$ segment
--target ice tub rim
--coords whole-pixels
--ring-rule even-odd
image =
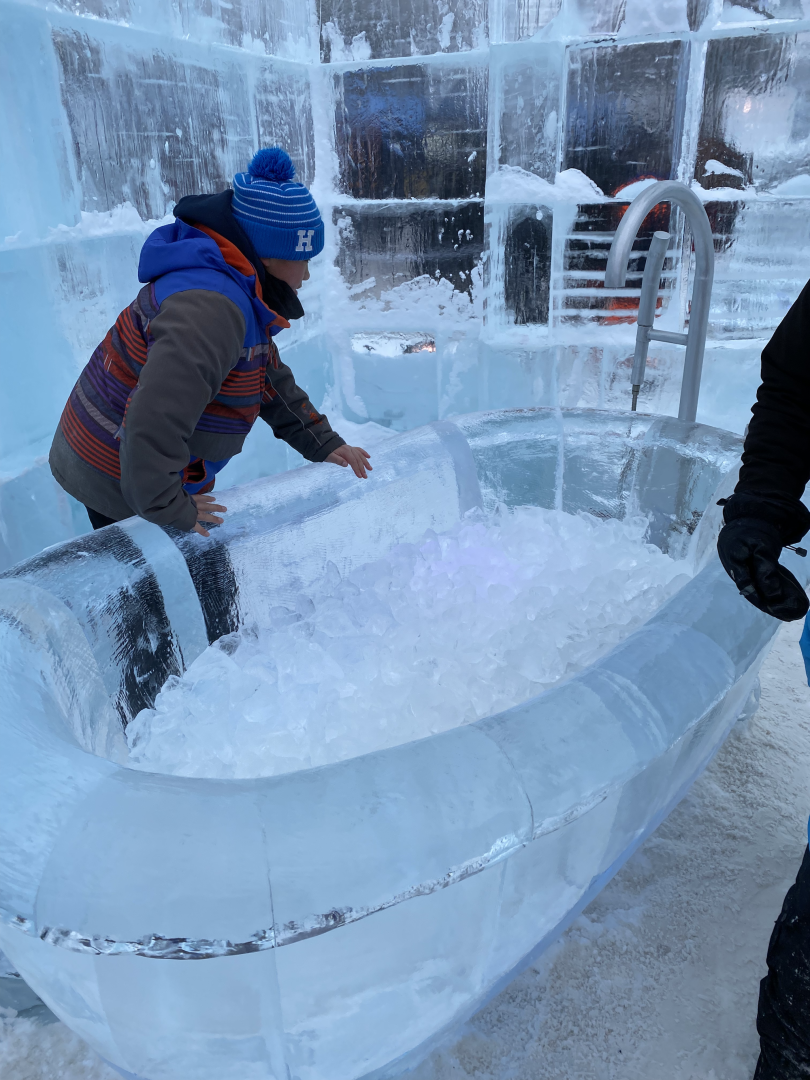
[[[268,927],[247,937],[185,938],[152,934],[114,937],[64,929],[39,919],[31,908],[30,917],[6,908],[3,921],[53,944],[96,955],[126,953],[159,958],[200,959],[278,947],[335,929],[411,898],[453,884],[513,854],[535,838],[565,826],[601,802],[608,793],[648,766],[653,757],[635,760],[631,772],[604,770],[605,781],[588,791],[555,820],[537,819],[531,786],[520,763],[509,754],[504,728],[514,727],[521,713],[531,712],[578,691],[591,677],[604,675],[614,687],[626,679],[626,672],[613,670],[615,658],[628,651],[628,644],[670,634],[673,644],[677,638],[698,633],[709,657],[719,665],[719,680],[688,728],[698,723],[740,680],[733,661],[719,646],[682,619],[670,617],[687,594],[702,595],[711,579],[721,579],[744,624],[750,622],[762,652],[763,629],[772,621],[739,599],[715,557],[648,621],[584,671],[512,708],[457,728],[341,761],[274,776],[245,779],[186,777],[135,769],[88,751],[75,742],[62,741],[63,752],[76,763],[83,762],[101,781],[120,770],[130,778],[184,794],[218,791],[235,798],[244,793],[266,793],[303,784],[319,784],[323,778],[346,774],[371,760],[377,763],[371,768],[379,772],[387,762],[419,754],[419,749],[477,742],[510,773],[513,828],[500,832],[486,850],[477,850],[472,858],[444,864],[444,874],[421,879],[407,891],[385,897],[383,903],[357,909],[332,907],[324,914],[284,928],[268,921]],[[639,705],[655,713],[652,701],[640,696]],[[565,410],[569,412],[605,413],[602,410]],[[536,729],[543,727],[541,718],[531,721]],[[57,829],[54,845],[62,834]],[[606,413],[619,420],[621,414]]]
[[[187,776],[135,767],[127,761],[114,761],[103,754],[88,750],[76,739],[76,748],[84,755],[106,761],[131,773],[178,782],[182,786],[197,784],[227,785],[229,790],[239,785],[251,788],[264,783],[349,765],[354,761],[394,753],[410,745],[452,736],[458,732],[501,720],[559,693],[573,681],[578,680],[607,661],[628,642],[645,633],[649,625],[662,617],[676,599],[696,587],[699,578],[709,569],[710,563],[693,573],[689,581],[669,600],[639,627],[584,670],[574,673],[552,686],[506,709],[445,731],[427,735],[388,747],[372,750],[335,762],[303,767],[279,774],[246,778]],[[673,418],[650,413],[600,409],[593,407],[525,406],[508,409],[482,411],[427,424],[422,428],[433,428],[445,424],[456,426],[454,422],[503,415],[528,416],[539,414],[572,417],[583,415],[603,416],[619,421],[647,421],[647,428],[632,437],[640,443],[646,439],[651,427],[658,421]],[[313,468],[306,464],[294,470],[253,481],[245,486],[246,490],[269,482],[283,482],[293,473]],[[685,428],[722,433],[740,439],[736,434],[703,423],[675,421]],[[505,432],[493,441],[500,445],[521,439],[519,434]],[[12,580],[18,565],[0,574],[0,591],[7,580]],[[74,541],[66,541],[44,549],[35,558],[53,550],[68,548]],[[217,541],[215,532],[211,538],[192,538],[202,546]],[[149,525],[134,518],[106,527],[110,530],[133,522]],[[391,443],[399,442],[413,432],[407,431],[392,438]],[[666,438],[659,444],[677,446],[677,441]],[[599,437],[596,432],[587,432],[585,437]],[[65,608],[67,616],[75,620],[73,613]],[[77,621],[76,631],[83,633]],[[153,531],[159,527],[149,526]]]
[[[689,580],[647,620],[587,668],[566,677],[552,686],[508,708],[445,731],[424,736],[391,746],[367,751],[339,761],[295,769],[279,774],[246,778],[186,776],[136,767],[125,761],[112,761],[115,765],[136,774],[180,781],[184,783],[195,782],[234,785],[252,785],[295,775],[308,774],[349,764],[354,761],[392,752],[416,743],[421,743],[502,719],[556,693],[610,658],[665,613],[673,602],[687,591],[709,567],[710,563],[695,569]],[[526,416],[541,414],[569,417],[584,415],[602,416],[630,422],[647,421],[647,427],[636,435],[621,437],[634,439],[641,445],[657,421],[674,419],[657,414],[623,410],[609,410],[592,407],[524,406],[507,409],[480,411],[429,423],[395,436],[386,445],[394,444],[417,431],[446,425],[456,427],[456,422],[503,415]],[[252,481],[244,486],[246,490],[270,482],[283,483],[292,474],[313,468],[311,464],[305,464],[293,470]],[[742,440],[734,433],[696,422],[673,421],[687,429],[721,433]],[[136,517],[105,527],[101,532],[134,524],[148,527],[153,532],[159,528]],[[492,442],[500,445],[520,440],[520,433],[504,432]],[[201,548],[216,545],[217,535],[215,530],[209,538],[190,536]],[[0,574],[0,591],[7,580],[12,580],[19,563]],[[69,547],[74,541],[64,541],[43,549],[34,559],[48,552]],[[77,749],[91,757],[111,761],[109,757],[85,748],[77,741]],[[670,438],[657,439],[658,445],[676,446],[685,445]],[[586,432],[585,437],[600,437],[597,432]],[[67,615],[75,620],[75,614],[66,608]],[[76,630],[83,633],[77,621]],[[683,456],[700,457],[697,453]],[[601,435],[613,436],[613,431]]]

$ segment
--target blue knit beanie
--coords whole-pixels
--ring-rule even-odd
[[[308,260],[320,253],[324,245],[324,226],[318,208],[308,189],[302,184],[293,180],[295,168],[288,154],[278,146],[256,152],[246,173],[237,173],[233,179],[232,211],[242,228],[251,240],[259,257],[292,260]]]

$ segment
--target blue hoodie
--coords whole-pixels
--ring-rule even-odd
[[[245,319],[246,329],[244,347],[249,348],[265,342],[287,325],[285,320],[281,321],[256,295],[256,275],[247,276],[227,263],[217,243],[204,232],[176,219],[173,223],[160,227],[150,234],[142,249],[137,276],[142,283],[154,283],[155,297],[159,306],[170,295],[187,290],[200,289],[221,293],[238,305]]]

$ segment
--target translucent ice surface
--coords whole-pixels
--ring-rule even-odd
[[[678,332],[689,314],[691,239],[678,212],[651,214],[634,249],[627,289],[604,290],[606,253],[630,195],[655,178],[694,182],[709,202],[718,258],[700,415],[705,422],[743,432],[759,380],[756,357],[807,279],[807,201],[810,191],[809,0],[341,0],[182,0],[1,0],[0,91],[7,121],[0,131],[0,275],[0,314],[8,358],[0,404],[0,568],[89,528],[85,512],[58,489],[45,459],[61,411],[79,372],[120,312],[136,296],[138,253],[145,237],[185,194],[223,190],[260,145],[283,144],[317,200],[326,224],[326,245],[301,296],[306,315],[278,339],[283,358],[318,409],[325,400],[334,424],[371,420],[397,432],[478,409],[550,405],[617,408],[627,404],[639,286],[651,230],[664,228],[673,235],[661,288],[660,329]],[[301,464],[269,432],[255,431],[222,480],[234,485]],[[679,346],[652,347],[640,404],[661,411],[676,411],[683,357]],[[436,349],[418,356],[355,352],[349,339],[415,333],[430,336]],[[47,342],[35,365],[18,364],[35,339]]]
[[[810,170],[810,146],[807,135],[810,118],[810,84],[807,79],[810,62],[810,34],[805,33],[719,38],[709,41],[706,57],[705,91],[695,175],[703,187],[768,188]],[[757,10],[764,14],[768,4],[745,4],[749,14]],[[788,0],[783,5],[785,17],[791,14]]]
[[[399,67],[374,67],[358,71],[339,71],[334,77],[336,100],[335,119],[340,170],[339,191],[359,198],[378,199],[426,198],[453,199],[483,197],[486,173],[487,99],[488,69],[479,63],[451,66],[426,63]]]
[[[568,73],[568,106],[565,124],[564,168],[577,168],[596,181],[607,195],[616,195],[626,184],[645,176],[673,178],[684,117],[685,73],[688,66],[688,47],[683,41],[671,41],[623,45],[609,50],[587,46],[572,50]],[[660,121],[663,114],[672,118],[667,124]],[[603,7],[601,0],[593,8]]]
[[[226,635],[200,655],[182,677],[171,676],[151,709],[144,710],[126,727],[131,765],[186,776],[246,777],[268,775],[331,762],[427,736],[508,709],[588,665],[640,625],[686,581],[687,564],[672,559],[644,540],[647,519],[608,520],[533,507],[521,507],[487,516],[474,511],[447,533],[429,532],[419,543],[399,546],[381,560],[361,566],[343,579],[333,562],[312,589],[295,597],[292,606],[271,611],[272,625]]]
[[[352,1080],[397,1076],[551,942],[677,801],[718,748],[748,700],[777,623],[741,599],[713,553],[722,496],[733,486],[741,439],[715,429],[637,414],[528,408],[465,416],[391,438],[377,447],[373,475],[363,483],[328,465],[315,465],[229,491],[227,521],[213,536],[172,535],[137,518],[58,546],[0,576],[0,676],[4,690],[0,746],[0,948],[35,993],[124,1075],[149,1080]],[[696,573],[638,627],[582,670],[506,709],[495,699],[487,715],[433,734],[316,767],[248,779],[175,776],[128,767],[125,729],[217,639],[263,625],[297,646],[286,657],[312,671],[294,627],[319,616],[336,630],[341,609],[329,613],[323,578],[353,584],[400,545],[419,545],[430,528],[458,553],[470,510],[492,515],[498,506],[536,508],[509,519],[515,529],[543,519],[619,539],[640,514],[661,560],[693,557]],[[278,610],[318,596],[302,621],[280,628]],[[457,634],[480,644],[479,630],[457,621]],[[786,553],[791,570],[806,581],[804,561]],[[337,660],[324,647],[320,673]],[[357,603],[380,599],[358,586]],[[319,709],[314,683],[308,718]]]
[[[393,3],[389,0],[321,0],[319,6],[321,41],[321,59],[325,62],[372,59],[463,51],[486,43],[487,0],[453,0],[449,3],[436,4],[430,0],[403,0]]]

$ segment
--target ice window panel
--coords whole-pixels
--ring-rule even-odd
[[[618,32],[625,20],[627,0],[568,0],[567,6],[579,23],[583,30],[589,33],[599,34],[603,33],[610,34]]]
[[[564,54],[561,46],[543,45],[512,46],[494,50],[496,57],[490,73],[497,89],[493,99],[498,101],[498,124],[499,164],[520,167],[545,179],[553,180],[557,166],[561,79]]]
[[[502,22],[501,39],[506,42],[522,41],[532,37],[560,13],[562,0],[504,0],[502,7]]]
[[[343,71],[336,75],[336,142],[340,167],[339,185],[342,192],[358,198],[380,199],[399,198],[432,198],[463,199],[483,195],[486,172],[487,101],[488,70],[480,64],[460,66],[437,63]]]
[[[321,58],[324,63],[332,62],[427,55],[443,52],[460,52],[487,45],[487,0],[319,0],[319,20],[321,39]]]
[[[625,288],[613,295],[604,291],[604,278],[608,255],[616,230],[628,204],[612,203],[580,205],[564,242],[563,271],[559,285],[555,290],[555,308],[558,319],[564,322],[601,324],[632,323],[637,319],[639,292],[649,243],[654,231],[674,231],[677,227],[670,204],[658,204],[648,216],[639,232],[629,261]],[[673,264],[676,257],[674,253],[665,262],[663,280],[666,286],[659,301],[659,309],[664,306],[676,285]]]
[[[756,200],[735,202],[725,200],[705,204],[714,236],[716,258],[709,331],[713,337],[736,338],[767,337],[775,329],[806,283],[808,272],[807,252],[810,248],[810,220],[807,203],[802,201]]]
[[[725,23],[746,22],[761,22],[777,19],[802,19],[805,15],[803,0],[724,0],[721,21]]]
[[[282,56],[298,57],[308,49],[310,34],[310,15],[308,5],[294,0],[208,0],[199,0],[188,5],[181,0],[174,0],[182,9],[183,29],[192,39],[208,41],[212,38],[224,44]],[[162,5],[166,0],[157,0]]]
[[[452,206],[413,207],[409,206],[347,206],[336,208],[333,214],[340,240],[336,262],[354,297],[373,295],[380,297],[384,292],[424,275],[448,280],[458,292],[469,293],[472,286],[472,272],[481,260],[484,244],[483,203],[475,202]]]
[[[245,168],[255,146],[244,65],[233,63],[217,69],[188,63],[158,49],[140,53],[121,45],[104,43],[77,32],[54,31],[53,40],[61,71],[62,97],[71,132],[77,173],[82,189],[82,209],[107,211],[127,201],[135,206],[143,218],[162,217],[181,195],[226,189],[235,170]]]
[[[396,431],[405,431],[438,419],[438,355],[433,351],[424,350],[399,362],[377,353],[354,354],[340,363],[351,363],[354,394],[362,401],[366,416],[373,422]]]
[[[614,47],[583,47],[570,49],[567,83],[567,112],[565,126],[564,168],[576,168],[586,174],[608,195],[615,195],[626,185],[641,178],[674,179],[681,142],[688,70],[688,43],[675,39],[661,42],[647,42]]]
[[[99,19],[122,23],[131,23],[133,17],[132,6],[129,0],[54,0],[53,5],[55,9],[77,15],[87,15]]]
[[[507,230],[504,257],[504,284],[505,306],[512,315],[515,324],[548,324],[552,239],[552,213],[547,207],[523,206],[511,208]]]
[[[695,31],[700,29],[711,8],[712,0],[687,0],[687,15],[690,30]]]
[[[421,333],[391,332],[379,332],[377,333],[362,333],[353,335],[351,341],[352,351],[361,355],[367,355],[371,354],[388,357],[400,357],[405,354],[411,354],[419,352],[436,352],[435,337],[429,334]]]
[[[291,58],[299,57],[309,50],[310,33],[308,5],[292,0],[239,0],[194,0],[193,4],[181,0],[55,0],[50,6],[71,14],[88,16],[129,28],[133,27],[164,35],[210,44],[215,43]]]
[[[688,0],[657,0],[653,3],[648,0],[627,0],[625,15],[620,28],[621,36],[648,36],[687,31],[691,29],[689,18],[689,7]]]
[[[280,145],[288,151],[296,167],[295,179],[309,186],[314,179],[315,157],[309,74],[304,66],[263,61],[261,70],[254,83],[254,103],[260,147]]]
[[[752,184],[759,188],[770,188],[799,174],[810,172],[810,32],[796,35],[774,34],[717,38],[708,42],[704,83],[704,99],[696,162],[695,177],[704,188],[728,187],[741,189]]]

